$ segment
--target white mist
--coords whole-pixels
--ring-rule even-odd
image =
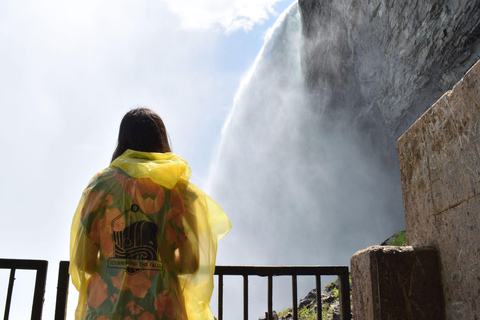
[[[265,43],[252,68],[242,83],[235,98],[233,109],[225,125],[216,163],[212,168],[210,194],[223,208],[231,220],[233,229],[219,244],[217,265],[349,265],[349,259],[357,251],[381,242],[396,231],[404,228],[400,184],[397,172],[386,171],[371,145],[346,124],[323,123],[322,110],[310,108],[308,95],[305,91],[300,63],[301,21],[298,7],[295,2],[279,18],[266,37]],[[225,284],[224,319],[242,319],[242,283],[239,277]],[[251,279],[249,318],[256,319],[266,311],[266,279]],[[274,309],[279,311],[291,306],[291,279],[274,279]],[[313,279],[300,280],[298,297],[302,298],[315,285]],[[324,88],[321,99],[329,101],[329,88]],[[212,307],[216,310],[214,297]]]

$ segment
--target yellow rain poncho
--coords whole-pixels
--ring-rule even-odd
[[[71,233],[70,256],[70,272],[72,280],[80,295],[75,320],[102,320],[175,320],[213,319],[209,304],[213,288],[213,275],[215,266],[217,243],[231,228],[228,218],[218,205],[197,187],[189,182],[190,170],[185,160],[171,153],[150,153],[129,150],[113,161],[110,166],[93,177],[83,194],[73,219]]]

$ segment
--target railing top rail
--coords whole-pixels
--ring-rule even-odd
[[[215,275],[245,275],[268,276],[270,275],[275,276],[279,276],[286,275],[284,276],[301,275],[343,275],[349,273],[348,266],[215,266]]]
[[[37,270],[46,270],[48,265],[48,261],[44,260],[39,260],[17,259],[5,259],[1,258],[0,261],[0,268],[3,269],[14,269]]]

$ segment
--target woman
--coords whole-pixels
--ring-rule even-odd
[[[230,222],[218,205],[188,180],[190,176],[190,170],[185,160],[171,153],[166,130],[162,120],[154,111],[146,108],[137,108],[127,113],[121,122],[117,147],[113,155],[111,165],[93,177],[83,194],[73,219],[70,249],[70,272],[73,282],[80,294],[75,320],[100,320],[155,320],[214,319],[208,304],[212,293],[217,243],[231,228]]]

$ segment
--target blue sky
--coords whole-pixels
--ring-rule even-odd
[[[267,0],[218,1],[164,0],[118,1],[8,0],[0,2],[0,102],[2,114],[0,130],[0,141],[3,149],[0,164],[3,169],[0,193],[3,211],[0,238],[2,244],[1,257],[14,258],[45,259],[50,262],[44,318],[52,318],[58,261],[68,259],[69,230],[72,216],[83,189],[92,175],[107,166],[114,149],[120,121],[125,112],[136,106],[147,106],[157,111],[164,119],[172,141],[174,152],[185,158],[192,167],[192,181],[201,187],[206,186],[211,163],[221,138],[221,129],[233,105],[233,99],[242,77],[252,64],[263,43],[264,34],[291,1]],[[5,287],[4,273],[0,273],[0,286]]]

